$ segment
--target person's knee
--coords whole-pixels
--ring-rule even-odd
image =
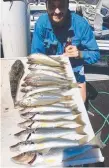
[[[85,104],[86,101],[86,93],[82,95],[82,98]]]
[[[84,102],[85,104],[86,98],[86,83],[78,83],[78,87],[79,85],[81,95]]]

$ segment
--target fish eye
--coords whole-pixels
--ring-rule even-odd
[[[35,135],[36,131],[34,129],[32,133],[34,133]]]
[[[32,141],[30,141],[30,144],[36,144]]]

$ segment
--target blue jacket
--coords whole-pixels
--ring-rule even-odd
[[[35,25],[35,29],[33,35],[31,50],[31,53],[41,53],[49,55],[58,55],[63,54],[65,45],[68,37],[72,38],[72,44],[77,46],[82,52],[82,59],[78,59],[70,58],[70,59],[74,72],[78,72],[82,68],[84,63],[92,64],[97,62],[100,57],[100,55],[98,47],[96,42],[95,37],[92,31],[90,26],[85,19],[78,15],[73,12],[70,12],[69,10],[69,14],[67,20],[67,21],[63,27],[61,28],[52,27],[48,14],[46,13],[40,16],[38,20]]]

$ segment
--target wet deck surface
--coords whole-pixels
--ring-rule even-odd
[[[107,92],[109,93],[109,80],[102,80],[98,81],[92,81],[87,83],[87,88],[88,94],[87,92],[88,99],[88,103],[90,99],[93,106],[102,114],[106,117],[109,113],[109,95],[108,96]],[[93,109],[89,103],[88,104],[88,110],[94,114],[94,116],[89,115],[90,120],[95,133],[101,128],[105,120],[103,118],[100,114]],[[101,150],[103,155],[105,159],[104,166],[107,167],[109,167],[109,139],[106,144],[106,147],[102,150]],[[101,134],[102,132],[101,138],[104,142],[109,135],[109,126],[107,122],[103,128]],[[103,164],[98,164],[95,166],[102,167],[103,165]],[[100,94],[101,91],[107,93],[104,93]],[[109,123],[109,119],[108,117],[108,121]]]

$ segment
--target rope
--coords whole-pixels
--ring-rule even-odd
[[[104,119],[104,123],[103,124],[100,128],[95,134],[97,134],[103,129],[106,124],[108,124],[109,126],[109,119],[108,121],[109,115],[109,114],[106,116],[103,115],[103,113],[101,113],[98,109],[94,107],[91,101],[89,99],[89,103],[90,105],[95,111],[97,113]],[[109,138],[109,132],[108,134],[104,141],[102,142],[105,144],[108,142]],[[109,95],[109,93],[107,92],[106,92],[101,91],[97,93],[102,94],[104,94]]]

